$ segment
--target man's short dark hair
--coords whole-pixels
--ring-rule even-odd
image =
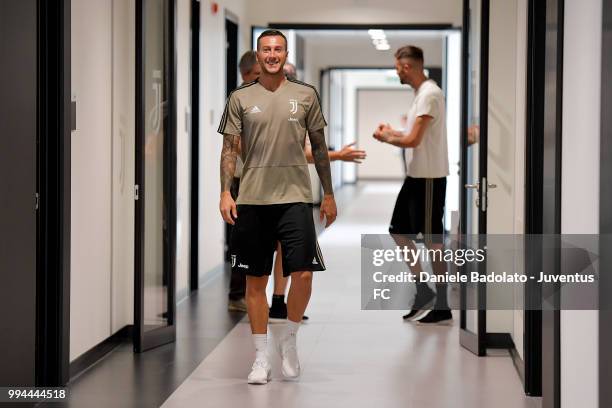
[[[283,38],[285,42],[285,52],[287,49],[287,39],[286,37],[281,31],[277,30],[269,29],[271,30],[266,30],[262,32],[259,36],[257,40],[257,48],[259,49],[260,44],[260,40],[265,37],[275,36],[279,36]]]
[[[251,50],[244,53],[241,58],[239,64],[239,69],[242,75],[248,74],[253,68],[257,63],[256,51]]]
[[[424,62],[423,50],[418,47],[409,45],[399,48],[395,53],[395,59],[410,59],[414,60],[418,62],[422,65]]]

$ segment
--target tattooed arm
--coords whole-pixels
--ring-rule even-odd
[[[333,190],[331,176],[330,162],[323,129],[308,133],[312,147],[312,154],[314,163],[324,191],[324,195],[320,209],[320,219],[322,222],[324,215],[326,218],[326,228],[333,223],[337,215],[335,200],[333,194]]]
[[[330,162],[323,129],[309,133],[310,143],[311,141],[313,160],[325,194],[333,194],[331,175]]]
[[[230,224],[234,225],[235,223],[234,219],[237,218],[236,204],[231,196],[230,190],[235,172],[237,156],[239,149],[239,145],[240,137],[235,135],[224,134],[223,138],[223,146],[221,154],[220,171],[221,192],[220,205],[220,211],[224,220]]]

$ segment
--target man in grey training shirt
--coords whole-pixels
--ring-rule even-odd
[[[255,361],[247,382],[254,384],[265,384],[271,379],[271,367],[266,353],[267,341],[268,305],[265,290],[271,271],[276,242],[280,241],[283,252],[283,274],[292,277],[287,304],[288,318],[279,345],[282,373],[287,378],[296,379],[300,373],[296,337],[301,320],[311,295],[313,271],[325,270],[325,264],[317,241],[312,214],[312,196],[308,166],[303,148],[307,131],[310,137],[314,162],[324,191],[320,212],[321,220],[326,219],[326,227],[336,219],[336,206],[333,193],[329,160],[324,132],[325,122],[317,92],[312,86],[285,78],[283,66],[287,58],[287,40],[280,31],[266,30],[258,38],[257,58],[262,70],[259,79],[241,86],[230,95],[218,130],[224,138],[221,160],[221,188],[220,211],[224,220],[234,226],[231,247],[232,266],[243,271],[247,276],[246,302],[256,351]],[[230,192],[240,142],[240,155],[244,162],[238,199],[235,203]]]

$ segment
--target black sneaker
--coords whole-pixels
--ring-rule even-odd
[[[416,321],[417,325],[452,325],[452,314],[450,310],[431,310],[427,315]]]
[[[273,321],[280,320],[286,320],[287,318],[287,308],[285,303],[279,304],[281,305],[277,304],[273,303],[273,304],[269,309],[269,319]],[[304,315],[302,319],[303,321],[307,320],[310,318],[308,316]]]
[[[412,321],[424,317],[432,308],[434,304],[435,300],[435,292],[426,285],[422,286],[417,286],[417,292],[413,306],[413,309],[407,314],[403,316],[404,320]]]
[[[269,310],[269,319],[272,320],[286,320],[287,318],[287,308],[285,303],[277,304],[279,303],[273,303]]]

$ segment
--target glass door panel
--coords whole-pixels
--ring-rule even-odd
[[[463,92],[464,116],[463,123],[465,127],[461,169],[463,173],[464,190],[462,194],[462,220],[461,233],[467,238],[466,243],[474,249],[487,244],[479,238],[486,234],[486,203],[482,204],[482,181],[486,179],[487,142],[486,137],[487,124],[488,62],[488,26],[489,0],[464,0],[464,42],[463,69],[463,84],[465,88]],[[484,355],[486,351],[486,311],[482,306],[486,304],[486,284],[461,284],[460,344],[477,355]],[[465,264],[468,271],[484,268],[484,262],[473,265]]]
[[[175,229],[176,224],[175,181],[175,128],[174,31],[174,2],[169,0],[139,0],[137,13],[139,21],[137,36],[138,62],[137,81],[139,85],[137,101],[138,115],[136,164],[136,196],[136,266],[135,349],[140,352],[175,340],[174,306],[175,300]]]

